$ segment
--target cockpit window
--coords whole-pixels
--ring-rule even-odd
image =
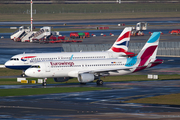
[[[9,60],[15,61],[19,61],[19,58],[12,58]]]
[[[40,66],[38,65],[32,65],[31,68],[40,68]]]

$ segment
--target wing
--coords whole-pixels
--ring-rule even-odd
[[[85,70],[77,72],[80,74],[83,73],[89,73],[93,74],[100,73],[113,72],[117,72],[119,70],[128,70],[136,68],[137,67],[124,67],[120,68],[113,68],[103,69],[99,69]]]

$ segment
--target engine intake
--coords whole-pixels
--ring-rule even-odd
[[[86,83],[91,82],[95,80],[95,76],[92,74],[86,73],[82,73],[84,74],[79,74],[78,77],[78,81],[81,83]]]

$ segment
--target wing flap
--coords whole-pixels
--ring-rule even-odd
[[[101,69],[87,70],[83,71],[79,71],[79,73],[89,73],[93,74],[98,73],[111,72],[118,72],[118,70],[129,70],[134,68],[136,67],[126,67],[122,68],[115,68]]]

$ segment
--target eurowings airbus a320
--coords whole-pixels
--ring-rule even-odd
[[[113,45],[109,50],[105,51],[101,51],[97,52],[98,51],[90,52],[66,52],[48,53],[36,53],[20,54],[13,56],[10,60],[5,63],[5,67],[7,68],[14,69],[19,69],[24,71],[25,70],[31,66],[32,64],[43,61],[56,60],[65,60],[72,59],[70,60],[83,59],[98,59],[111,58],[115,58],[123,56],[123,57],[125,56],[129,57],[134,55],[134,53],[130,52],[128,52],[128,45],[130,40],[130,36],[132,28],[133,27],[126,27],[123,31],[119,36]],[[24,76],[24,73],[21,75]]]
[[[148,68],[150,68],[159,64],[163,63],[163,60],[159,59],[156,58],[160,35],[160,32],[154,32],[142,49],[137,56],[136,56],[129,58],[118,58],[110,59],[112,58],[107,59],[79,60],[64,60],[52,61],[40,62],[33,65],[24,72],[27,76],[39,78],[46,78],[44,79],[50,78],[54,78],[54,80],[58,82],[65,81],[73,77],[76,77],[80,83],[86,83],[91,82],[97,79],[97,85],[103,85],[103,81],[99,78],[103,76],[119,75],[123,75],[136,72]]]

